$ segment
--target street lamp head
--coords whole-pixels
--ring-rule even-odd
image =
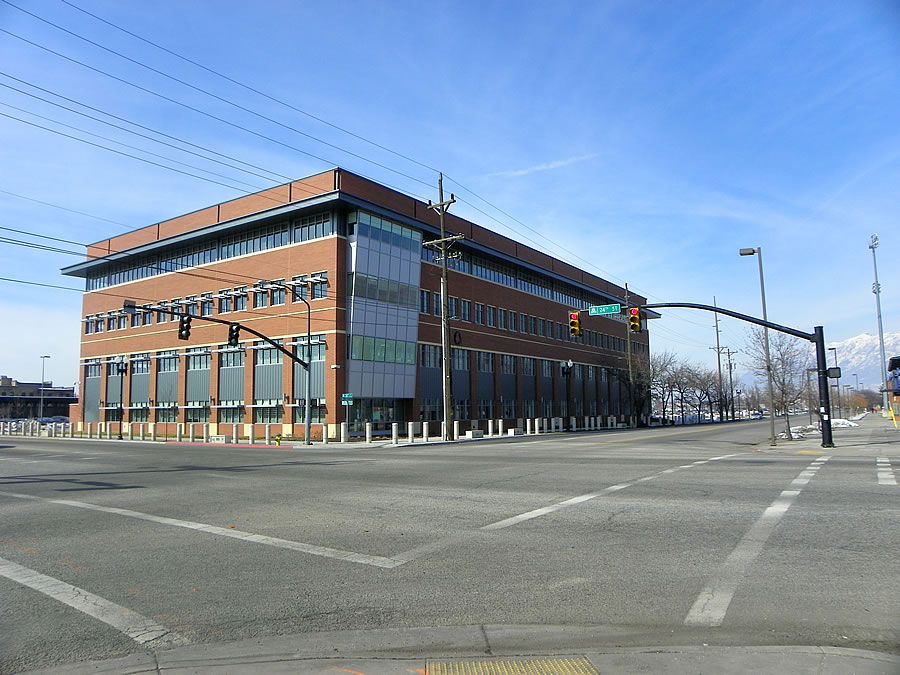
[[[879,238],[877,232],[876,234],[872,234],[870,240],[869,248],[873,250],[879,246]]]
[[[51,357],[50,355],[43,355],[39,357],[42,359],[52,358]]]
[[[742,256],[751,256],[756,254],[758,250],[757,248],[741,248],[738,253]]]

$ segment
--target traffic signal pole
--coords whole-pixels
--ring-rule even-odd
[[[822,441],[821,446],[827,448],[834,447],[830,413],[830,396],[828,382],[828,371],[823,326],[815,326],[813,333],[809,333],[730,310],[718,307],[696,303],[654,303],[640,306],[640,309],[675,308],[683,308],[704,310],[722,314],[809,341],[815,345],[819,388],[820,417],[821,421]]]

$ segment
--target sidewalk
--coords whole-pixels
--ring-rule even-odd
[[[154,673],[354,673],[361,675],[464,673],[573,673],[625,673],[646,672],[679,674],[715,672],[839,675],[847,673],[888,675],[900,672],[900,656],[858,649],[823,646],[687,646],[606,647],[600,645],[618,637],[626,641],[636,633],[626,628],[607,627],[521,626],[488,625],[478,626],[322,632],[209,645],[195,645],[154,653],[147,652],[117,659],[64,666],[33,672],[48,675],[81,675],[105,673],[149,674]]]

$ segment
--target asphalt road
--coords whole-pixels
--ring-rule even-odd
[[[450,445],[360,448],[327,447],[260,449],[0,437],[0,672],[7,673],[168,648],[319,631],[506,624],[594,627],[609,645],[828,645],[900,652],[900,486],[900,435],[880,418],[869,417],[859,429],[835,431],[836,448],[825,453],[811,440],[767,446],[767,423],[556,435]]]

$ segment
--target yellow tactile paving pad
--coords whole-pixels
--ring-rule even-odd
[[[561,658],[489,659],[440,662],[429,662],[426,671],[427,675],[599,675],[599,670],[585,657],[563,657]]]

